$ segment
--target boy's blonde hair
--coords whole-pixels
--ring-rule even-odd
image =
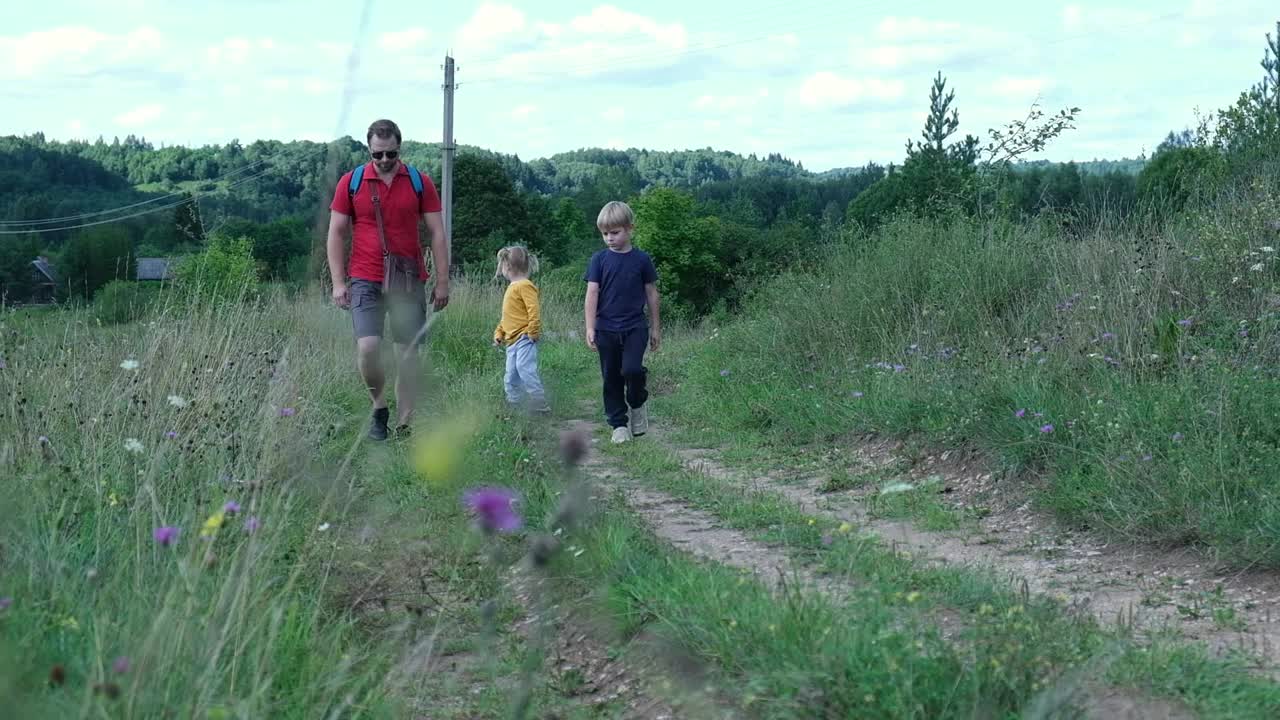
[[[599,212],[597,220],[597,227],[601,230],[607,230],[634,226],[634,214],[632,210],[626,203],[619,201],[609,201]]]
[[[530,275],[538,271],[538,259],[524,247],[519,245],[505,247],[498,251],[495,278],[503,276],[502,269],[504,262],[516,274]]]

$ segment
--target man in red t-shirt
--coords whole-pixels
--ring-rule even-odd
[[[429,277],[418,236],[419,218],[425,220],[439,277],[434,281],[433,306],[437,312],[449,303],[449,264],[438,193],[430,177],[423,173],[421,198],[417,195],[408,170],[399,158],[401,131],[391,120],[378,120],[369,127],[366,138],[372,161],[366,165],[360,186],[354,196],[349,196],[350,171],[337,183],[332,202],[327,248],[335,305],[351,309],[357,348],[357,365],[373,399],[373,418],[368,435],[375,440],[387,439],[389,412],[384,393],[386,380],[379,353],[385,317],[391,315],[391,330],[398,360],[396,390],[398,418],[397,433],[408,433],[417,385],[417,334],[427,320],[425,284]],[[387,249],[391,254],[417,258],[421,285],[409,298],[387,298],[382,295],[383,250],[374,209],[374,191],[378,194]],[[344,251],[348,230],[352,236],[349,272]]]

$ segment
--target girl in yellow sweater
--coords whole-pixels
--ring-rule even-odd
[[[501,319],[494,332],[493,345],[506,348],[506,364],[504,384],[507,401],[510,406],[519,407],[527,393],[530,409],[543,415],[550,412],[537,366],[538,344],[541,333],[540,309],[538,288],[529,280],[529,275],[537,270],[537,259],[522,246],[509,246],[497,253],[497,274],[506,278],[510,282],[504,294]]]

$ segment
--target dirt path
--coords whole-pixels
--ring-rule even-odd
[[[649,433],[679,456],[685,466],[731,484],[776,492],[795,502],[803,511],[850,522],[923,558],[945,564],[988,568],[1034,592],[1064,599],[1071,608],[1090,613],[1105,623],[1127,623],[1144,632],[1172,626],[1191,639],[1202,641],[1214,652],[1242,651],[1255,660],[1255,670],[1274,676],[1280,674],[1280,579],[1276,574],[1217,572],[1211,562],[1189,551],[1175,552],[1104,541],[1091,534],[1067,531],[1051,518],[1032,510],[1027,502],[1001,504],[993,476],[976,462],[959,460],[949,452],[928,456],[908,469],[896,458],[893,445],[866,443],[839,452],[840,471],[851,474],[871,473],[881,482],[855,490],[824,492],[829,474],[741,473],[720,463],[716,450],[678,447],[659,430]],[[921,530],[913,522],[876,518],[867,509],[883,486],[899,482],[912,484],[935,483],[946,504],[959,511],[982,507],[985,515],[970,529],[946,532]]]

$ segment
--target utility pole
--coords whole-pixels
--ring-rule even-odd
[[[454,59],[446,54],[444,68],[443,132],[442,153],[442,198],[443,224],[448,256],[447,261],[448,265],[444,271],[449,277],[453,266],[452,241],[453,193],[453,167],[455,148],[453,133],[454,101],[455,84],[454,79]],[[441,271],[437,266],[437,272]]]

